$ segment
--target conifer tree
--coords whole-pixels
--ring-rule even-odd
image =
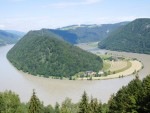
[[[79,104],[79,113],[89,113],[89,107],[87,94],[84,90],[83,96],[82,94],[82,98]]]
[[[31,113],[41,113],[41,105],[40,101],[36,95],[35,91],[33,89],[33,93],[31,98],[29,102],[29,107],[28,112]]]
[[[101,100],[98,104],[97,112],[94,113],[102,113],[102,107],[103,109],[102,105]]]
[[[99,101],[95,98],[91,97],[91,100],[89,105],[90,107],[90,113],[101,113],[102,106],[101,102],[97,102]]]
[[[139,112],[146,113],[150,113],[150,75],[147,76],[147,77],[143,79],[142,85],[143,87],[142,96],[140,102],[140,108]]]
[[[55,109],[55,113],[60,113],[60,107],[59,103],[56,102]]]

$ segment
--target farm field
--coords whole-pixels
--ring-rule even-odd
[[[127,61],[112,61],[108,62],[110,63],[110,68],[109,69],[111,72],[125,68],[127,65]]]

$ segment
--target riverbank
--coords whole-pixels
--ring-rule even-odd
[[[53,80],[51,79],[67,80],[106,80],[110,79],[119,78],[125,77],[131,75],[137,74],[137,72],[139,72],[143,67],[142,63],[140,61],[136,60],[133,58],[132,57],[128,59],[128,58],[123,57],[111,54],[111,55],[108,56],[115,57],[115,59],[113,62],[113,60],[111,61],[112,63],[108,72],[106,73],[110,72],[109,74],[96,76],[87,76],[79,77],[81,76],[74,77],[74,76],[70,78],[59,77],[51,76],[50,76],[45,79]],[[92,46],[87,45],[89,44],[84,44],[86,45],[85,47],[83,43],[82,45],[81,43],[81,47],[79,46],[80,48],[85,49],[87,52],[88,50],[86,50],[88,47],[89,50],[94,49],[94,47]],[[45,78],[43,77],[45,76],[39,75],[35,75],[37,76],[29,74],[22,71],[19,72],[32,76]],[[98,55],[97,52],[93,52],[93,50],[89,52],[92,52],[97,55]],[[95,47],[95,49],[99,50],[98,49],[98,48]],[[118,60],[120,58],[122,59],[120,60]],[[116,59],[117,59],[117,61],[115,61]],[[129,66],[127,65],[130,64]],[[114,65],[115,63],[115,67]],[[84,47],[86,48],[83,48]],[[105,70],[104,71],[105,73]]]
[[[37,75],[37,76],[23,72],[24,71],[18,70],[18,71],[23,74],[27,76],[27,75],[30,76],[39,77],[43,79],[43,78],[46,79],[51,80],[55,79],[62,80],[76,80],[74,81],[79,80],[106,80],[111,79],[120,78],[128,76],[137,74],[141,69],[142,69],[143,65],[140,61],[136,60],[135,60],[128,61],[131,63],[131,65],[129,68],[127,65],[127,69],[122,68],[119,70],[123,70],[121,71],[118,70],[119,72],[116,71],[116,73],[108,74],[110,75],[104,76],[105,75],[98,77],[93,76],[91,77],[92,76],[86,77],[80,78],[80,77],[73,79],[73,78],[71,79],[67,78],[55,77],[51,76],[48,78],[46,78],[41,75]]]
[[[78,80],[90,80],[88,79],[95,80],[105,80],[110,79],[119,78],[131,75],[136,74],[136,72],[138,72],[142,69],[142,65],[141,62],[140,62],[136,60],[132,61],[130,61],[132,65],[129,69],[123,71],[118,73],[105,76],[98,77],[94,77],[90,78],[90,77],[79,78]]]

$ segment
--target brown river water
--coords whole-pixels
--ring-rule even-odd
[[[0,47],[0,91],[11,90],[15,92],[19,95],[22,102],[28,102],[32,94],[32,90],[35,89],[38,97],[39,97],[41,101],[43,101],[45,105],[51,104],[53,105],[57,102],[61,103],[67,97],[71,98],[73,102],[78,102],[80,99],[83,92],[84,91],[86,91],[90,97],[91,96],[96,97],[104,103],[107,102],[112,94],[117,92],[121,87],[128,84],[135,76],[133,75],[127,77],[105,80],[97,80],[93,81],[81,80],[72,81],[68,80],[62,80],[50,79],[39,77],[29,75],[19,71],[15,69],[7,59],[6,56],[7,52],[11,49],[13,45],[7,45],[9,46]],[[110,52],[114,54],[117,54],[129,57],[137,58],[139,60],[143,62],[144,68],[139,73],[139,75],[141,79],[145,77],[146,75],[150,74],[150,55],[132,53],[120,52],[111,51],[96,49],[98,48],[91,48],[89,47],[85,44],[79,44],[78,46],[89,51],[94,52]]]

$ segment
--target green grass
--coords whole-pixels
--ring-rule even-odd
[[[104,60],[106,60],[110,58],[111,56],[110,55],[102,54],[96,54],[99,56]]]
[[[110,63],[106,62],[107,61],[104,61],[103,68],[104,71],[107,71],[110,67],[111,66]]]
[[[98,42],[92,42],[88,43],[89,46],[94,47],[98,47]]]

